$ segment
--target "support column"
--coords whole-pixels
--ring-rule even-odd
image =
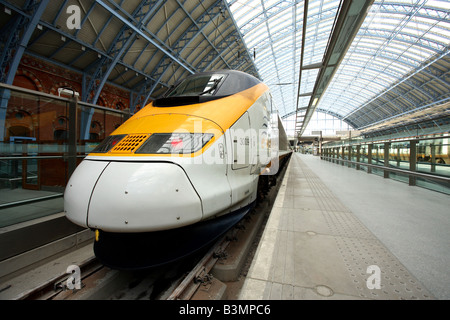
[[[410,143],[410,153],[409,170],[415,172],[416,172],[417,166],[417,152],[416,148],[417,144],[417,140],[411,140]],[[416,184],[416,178],[413,176],[409,176],[409,185],[411,186],[415,186]]]
[[[322,135],[322,131],[320,131],[319,144],[319,156],[322,156],[322,151],[323,153],[322,146],[322,139],[323,141]]]
[[[336,164],[339,164],[340,153],[339,152],[339,147],[336,147]]]
[[[6,117],[7,109],[9,101],[11,95],[11,91],[9,89],[1,88],[0,89],[0,142],[3,142],[5,138],[6,134]]]
[[[349,145],[348,148],[348,160],[351,161],[352,161],[352,145]],[[351,166],[352,166],[350,162],[348,162],[348,167],[351,168]]]
[[[389,168],[389,154],[390,144],[391,143],[387,142],[385,143],[384,144],[384,167]],[[384,178],[389,178],[389,172],[388,170],[384,170]]]
[[[356,148],[356,162],[360,163],[359,162],[361,161],[361,145],[357,145]],[[360,170],[360,165],[361,164],[356,164],[356,170]]]
[[[77,144],[78,136],[77,138],[78,120],[78,100],[76,95],[74,94],[69,103],[69,116],[68,149],[68,179],[70,178],[75,169],[77,165]]]
[[[435,144],[431,144],[430,146],[431,150],[431,172],[436,172],[436,146]]]
[[[367,154],[368,160],[368,164],[372,164],[372,154],[373,144],[369,144],[367,145],[368,147],[368,156]],[[372,168],[368,166],[367,174],[368,173],[372,173]]]

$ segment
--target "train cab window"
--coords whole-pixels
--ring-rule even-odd
[[[166,93],[163,97],[157,99],[153,102],[153,106],[158,107],[175,107],[202,103],[226,97],[248,89],[260,83],[258,79],[252,76],[236,70],[223,70],[219,71],[209,71],[189,76],[170,89]]]
[[[202,75],[188,78],[183,81],[177,86],[167,95],[168,97],[187,96],[211,96],[215,94],[226,75],[220,74],[213,74],[211,75]]]

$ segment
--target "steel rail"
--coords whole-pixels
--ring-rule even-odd
[[[70,274],[64,273],[55,276],[52,278],[29,290],[22,293],[14,299],[16,300],[49,300],[63,291],[67,289],[64,284],[69,278]],[[103,267],[94,256],[93,256],[83,261],[79,266],[82,274],[81,280],[89,276]]]
[[[234,226],[233,229],[220,239],[216,243],[208,252],[197,264],[189,273],[167,299],[168,300],[189,300],[193,296],[205,277],[208,277],[209,273],[219,259],[220,253],[225,251],[225,250],[232,240],[236,233],[237,230]]]

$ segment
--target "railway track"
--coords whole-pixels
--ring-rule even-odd
[[[205,286],[216,280],[210,272],[219,260],[223,260],[227,255],[226,250],[232,243],[238,247],[239,234],[245,231],[248,218],[216,242],[206,253],[202,252],[179,263],[173,265],[169,268],[159,268],[145,271],[131,272],[111,269],[101,264],[94,256],[79,264],[79,277],[80,287],[76,288],[76,273],[63,273],[56,275],[43,283],[16,296],[14,300],[148,300],[190,300],[201,286]]]
[[[241,272],[245,264],[249,265],[252,256],[248,254],[256,249],[258,234],[262,233],[262,228],[270,212],[287,165],[285,165],[278,176],[276,186],[272,188],[263,200],[247,216],[211,247],[198,254],[168,267],[136,272],[113,270],[103,265],[93,256],[87,259],[78,265],[72,270],[58,274],[41,284],[23,292],[15,297],[16,300],[88,300],[92,299],[103,300],[179,300],[202,299],[221,299],[225,296],[212,294],[198,295],[199,289],[212,286],[214,282],[230,284],[238,279],[230,279],[230,275],[223,275],[224,271],[216,270],[218,266],[222,266],[234,258],[243,260],[237,264],[234,277]],[[242,257],[237,257],[240,253]]]

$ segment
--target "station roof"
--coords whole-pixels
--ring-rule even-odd
[[[296,115],[296,131],[303,132],[313,112],[319,110],[343,119],[356,129],[364,129],[389,119],[438,106],[442,116],[448,117],[450,112],[449,56],[450,14],[450,1],[405,0],[385,1],[363,0],[344,1],[336,0],[209,0],[202,1],[162,0],[74,0],[54,1],[0,0],[1,70],[1,81],[7,83],[22,52],[43,59],[81,73],[84,78],[82,100],[95,104],[104,85],[108,83],[130,90],[132,99],[131,109],[159,96],[176,82],[190,74],[207,70],[234,69],[249,73],[268,83],[282,118]]]
[[[6,57],[9,51],[14,52],[27,30],[31,29],[29,40],[25,39],[27,43],[25,53],[60,65],[68,69],[82,73],[85,81],[81,100],[95,104],[105,82],[130,90],[136,97],[135,105],[145,105],[148,100],[159,96],[177,81],[199,71],[223,69],[235,69],[258,76],[254,63],[251,58],[226,4],[221,0],[188,1],[176,0],[167,1],[159,0],[78,0],[50,1],[0,0],[4,8],[0,8],[0,35],[3,42],[11,46],[2,48]],[[16,42],[14,30],[18,27],[23,30]],[[7,81],[4,74],[1,82]],[[2,70],[9,69],[3,65]]]
[[[445,105],[443,116],[450,116],[449,50],[450,40],[450,2],[418,0],[367,1],[312,0],[288,1],[230,0],[230,7],[250,51],[255,53],[255,62],[263,80],[270,85],[283,117],[288,117],[296,113],[296,130],[302,133],[313,111],[319,110],[342,119],[357,129],[365,129],[384,120],[439,105]],[[343,50],[336,70],[331,70],[335,65],[330,62],[336,54],[334,50],[347,44],[336,32],[348,38],[354,37],[348,45],[348,50]],[[319,78],[328,72],[334,75],[322,85]],[[346,27],[351,21],[356,30]],[[362,20],[358,21],[354,16],[359,14]],[[327,89],[320,93],[320,85]],[[340,18],[344,26],[339,29]],[[333,44],[333,37],[338,40]],[[350,3],[351,8],[345,8]],[[332,57],[328,60],[327,54]]]

